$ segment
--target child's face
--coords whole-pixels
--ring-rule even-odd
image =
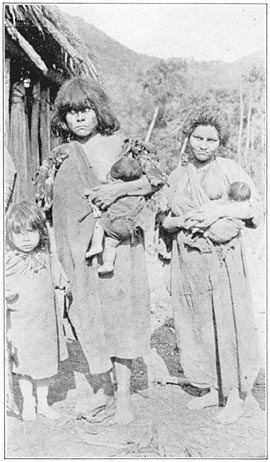
[[[38,246],[40,239],[39,230],[27,229],[17,233],[13,232],[11,234],[11,238],[14,245],[17,249],[21,251],[26,253],[30,253],[32,251]]]

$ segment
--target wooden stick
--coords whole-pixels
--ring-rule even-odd
[[[30,180],[34,177],[35,171],[39,164],[39,128],[40,106],[41,95],[40,88],[40,80],[34,85],[32,95],[33,103],[32,107],[31,128],[31,136],[30,141],[31,149],[28,158],[28,168]],[[33,201],[35,197],[35,188],[33,183],[30,191]]]
[[[153,117],[149,127],[144,141],[146,143],[150,141],[151,136],[154,126],[155,125],[159,110],[159,106],[157,106],[154,111]]]
[[[182,155],[184,154],[187,144],[188,140],[188,136],[187,138],[186,136],[181,147],[179,159],[179,163],[181,163]]]
[[[40,120],[40,130],[41,152],[41,162],[48,157],[50,153],[50,143],[51,135],[50,122],[51,124],[50,115],[50,87],[44,87],[41,91],[41,97]]]

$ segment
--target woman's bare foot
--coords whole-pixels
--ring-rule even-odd
[[[117,424],[118,425],[127,425],[131,423],[134,419],[134,417],[133,408],[132,408],[130,395],[128,396],[124,396],[116,397],[116,403],[115,412],[108,419],[104,421],[103,425],[108,426]]]
[[[192,400],[188,402],[187,407],[188,409],[193,410],[197,410],[202,409],[206,407],[213,406],[217,406],[219,401],[218,393],[218,389],[213,388],[210,392],[201,397],[192,399]]]
[[[94,397],[89,398],[85,398],[80,400],[76,403],[75,410],[76,413],[88,414],[98,408],[106,407],[112,401],[112,397],[104,394],[104,390],[100,389],[99,391],[92,396]]]
[[[131,400],[131,396],[129,395],[127,396],[117,396],[116,401],[116,411],[115,416],[116,422],[120,425],[126,425],[132,422],[134,418],[133,407],[132,409]]]
[[[237,388],[233,388],[230,393],[228,397],[227,402],[223,410],[219,412],[219,413],[216,418],[217,421],[221,423],[228,424],[232,424],[234,423],[240,418],[243,413],[243,407],[244,401],[240,398],[239,394],[239,390]]]
[[[117,383],[116,404],[116,409],[115,414],[111,420],[108,424],[127,425],[133,421],[134,417],[131,402],[130,387],[131,369],[132,361],[127,359],[123,359],[117,358],[114,363],[115,370]]]
[[[264,412],[261,408],[259,403],[252,394],[250,391],[247,395],[245,400],[244,401],[244,405],[243,411],[245,412],[245,416],[251,416],[256,412]]]

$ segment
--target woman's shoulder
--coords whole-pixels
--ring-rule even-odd
[[[237,162],[234,159],[221,157],[217,157],[216,160],[217,163],[222,167],[229,170],[238,170],[241,168]]]
[[[170,184],[173,183],[179,179],[187,170],[187,165],[182,165],[180,164],[170,173],[169,178],[169,182]]]

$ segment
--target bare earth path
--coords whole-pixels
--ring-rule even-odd
[[[246,238],[248,247],[247,253],[253,290],[256,322],[262,355],[262,367],[253,390],[254,399],[248,404],[243,415],[237,423],[228,426],[215,422],[217,408],[209,408],[201,410],[187,410],[186,405],[192,395],[197,395],[198,391],[187,386],[171,385],[155,385],[150,382],[160,382],[165,375],[182,377],[183,375],[178,359],[174,329],[168,293],[164,280],[164,270],[153,260],[149,259],[149,276],[151,288],[152,337],[151,344],[156,362],[148,363],[148,370],[145,362],[141,359],[134,361],[132,380],[132,399],[135,410],[135,421],[126,427],[116,426],[109,427],[104,424],[93,424],[75,415],[74,409],[77,398],[86,396],[90,393],[87,381],[88,372],[86,363],[78,344],[73,341],[68,342],[70,358],[63,363],[50,389],[49,402],[62,415],[58,421],[50,421],[40,416],[36,422],[24,422],[14,416],[7,416],[5,430],[6,435],[5,456],[9,458],[96,458],[118,457],[153,458],[171,457],[180,458],[247,458],[251,459],[266,458],[265,428],[266,424],[265,399],[265,252],[263,247],[251,248],[251,241],[261,242],[260,237],[263,232],[262,228]],[[21,396],[15,382],[17,404],[21,407]]]

